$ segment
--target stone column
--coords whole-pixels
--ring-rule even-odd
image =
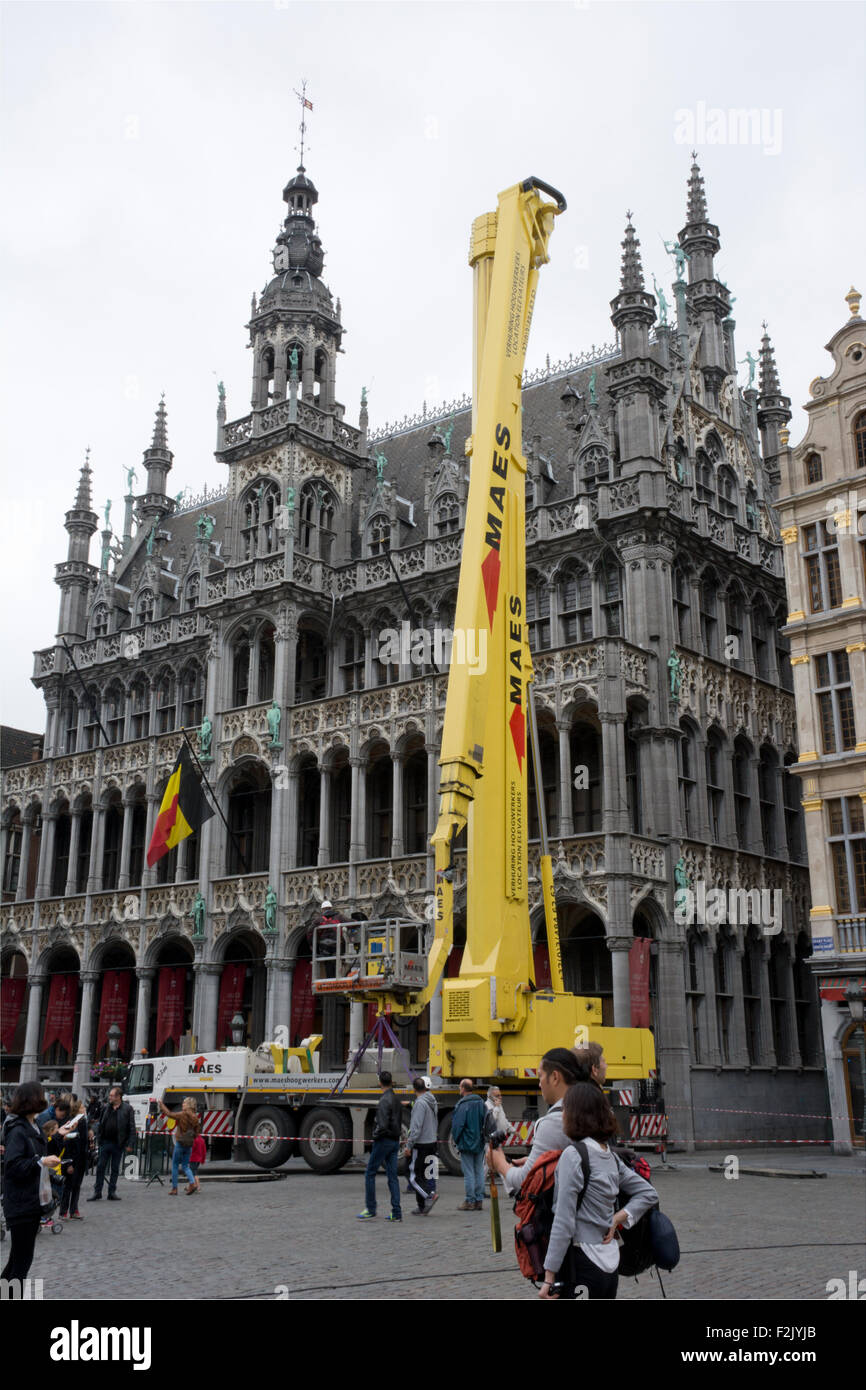
[[[23,816],[21,850],[19,864],[19,874],[15,902],[21,902],[26,900],[27,879],[28,879],[32,831],[32,823],[31,814]]]
[[[289,767],[286,776],[286,790],[283,794],[286,798],[285,836],[284,843],[285,866],[288,871],[297,867],[299,795],[300,772],[294,767]],[[277,889],[279,897],[280,889],[279,885],[274,885]]]
[[[775,1049],[769,987],[769,941],[765,938],[759,974],[760,1006],[760,1017],[761,1065],[774,1067],[778,1064]]]
[[[129,887],[130,876],[129,874],[134,801],[125,795],[122,799],[122,812],[123,818],[119,870],[117,884],[118,892]]]
[[[156,968],[146,967],[137,967],[135,972],[138,983],[133,1050],[136,1054],[142,1052],[148,1045],[148,1033],[153,981],[157,974]]]
[[[193,1028],[198,1052],[206,1052],[215,1050],[219,993],[219,983],[222,971],[222,963],[197,962],[193,967],[195,979],[195,989],[193,1007]]]
[[[733,758],[734,754],[733,743],[731,739],[727,739],[722,746],[722,754],[721,763],[723,798],[722,819],[722,833],[724,843],[737,848],[736,823],[734,797]]]
[[[697,803],[693,820],[697,819],[697,833],[692,832],[694,838],[707,841],[711,839],[709,827],[708,798],[706,770],[706,759],[707,741],[705,736],[702,732],[693,738],[692,743],[695,755],[695,792]]]
[[[572,785],[573,775],[571,766],[570,729],[567,723],[557,721],[559,753],[559,838],[570,838],[573,834]]]
[[[745,948],[738,942],[730,951],[735,975],[731,982],[731,992],[733,996],[730,1038],[731,1064],[744,1068],[751,1065],[748,1052],[742,979],[743,981],[742,965]]]
[[[28,979],[28,995],[24,1050],[22,1055],[20,1077],[21,1081],[36,1080],[38,1072],[41,1012],[43,990],[48,977],[43,974],[31,974]]]
[[[622,936],[615,936],[607,938],[607,945],[611,955],[614,1017],[613,1027],[626,1028],[631,1026],[629,951],[635,939]]]
[[[159,809],[161,798],[157,793],[149,792],[147,798],[145,845],[149,845],[152,838]],[[152,867],[148,867],[145,855],[142,873],[142,888],[144,889],[153,885],[156,881],[157,867],[155,863]],[[202,836],[211,823],[210,819],[203,828]]]
[[[41,837],[35,891],[35,897],[39,899],[49,896],[50,892],[56,836],[57,814],[56,810],[50,809],[43,814],[43,832]]]
[[[89,1074],[93,1059],[92,1043],[95,990],[101,973],[94,971],[80,973],[82,991],[77,1052],[75,1060],[75,1074],[80,1086],[86,1085],[90,1079]]]
[[[660,1075],[668,1098],[677,1097],[681,1107],[668,1112],[669,1144],[691,1152],[694,1148],[694,1126],[691,1105],[691,1065],[689,1041],[689,1020],[683,1004],[685,989],[684,941],[680,940],[659,940],[657,963],[657,1062]]]
[[[77,880],[77,863],[80,843],[81,817],[82,813],[80,808],[70,808],[71,821],[70,832],[69,857],[65,892],[65,896],[72,896],[76,894]]]
[[[749,795],[748,826],[749,837],[747,845],[741,847],[754,854],[763,856],[763,849],[760,808],[759,757],[751,753],[748,758]]]
[[[351,818],[350,841],[350,861],[357,863],[366,858],[366,784],[364,763],[360,757],[354,757],[350,759],[351,771]]]
[[[91,839],[89,871],[86,889],[87,893],[92,893],[100,891],[102,884],[106,807],[100,803],[94,805]]]
[[[785,774],[781,760],[777,760],[773,767],[773,838],[772,851],[773,857],[782,858],[787,857],[786,830],[785,822],[783,778]]]
[[[400,857],[404,854],[403,819],[403,760],[396,751],[391,753],[392,765],[392,821],[391,854],[392,859]]]
[[[321,765],[320,772],[320,812],[318,866],[330,864],[330,814],[331,792],[331,769]]]
[[[267,983],[265,1018],[265,1038],[273,1039],[276,1026],[283,1025],[290,1030],[291,1016],[291,980],[293,967],[288,967],[283,959],[271,959],[266,961]]]
[[[629,823],[627,800],[625,793],[625,739],[624,735],[625,715],[600,713],[602,731],[602,831],[628,833]]]

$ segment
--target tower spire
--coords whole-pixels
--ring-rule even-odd
[[[306,126],[305,119],[306,109],[313,110],[313,104],[306,96],[307,82],[305,78],[302,82],[302,87],[300,93],[295,88],[295,94],[299,99],[301,115],[300,127],[299,160],[298,172],[304,172],[304,150]]]
[[[151,449],[163,452],[168,452],[167,437],[167,417],[165,407],[165,395],[162,393],[156,412]]]
[[[632,213],[628,210],[624,241],[622,241],[621,292],[644,291],[644,282],[640,252],[640,242],[636,235],[632,222]]]
[[[89,462],[90,449],[89,445],[85,452],[85,460],[80,472],[78,487],[74,505],[74,511],[89,512],[92,508],[92,498],[91,485],[92,473]]]
[[[692,162],[688,184],[687,224],[707,223],[709,221],[705,191],[704,180],[697,161],[697,152],[692,150]]]
[[[779,380],[774,351],[767,329],[767,324],[765,320],[762,325],[764,331],[761,341],[759,375],[760,397],[776,397],[781,395],[781,388]]]

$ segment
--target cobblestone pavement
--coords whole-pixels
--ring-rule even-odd
[[[513,1253],[511,1203],[501,1202],[504,1252],[492,1254],[488,1214],[458,1212],[463,1180],[442,1175],[439,1201],[428,1218],[410,1217],[414,1199],[403,1196],[404,1222],[389,1225],[384,1174],[377,1178],[380,1219],[362,1224],[355,1215],[363,1206],[363,1168],[354,1163],[336,1175],[322,1178],[294,1159],[276,1181],[230,1182],[205,1167],[201,1195],[169,1198],[167,1186],[121,1181],[122,1203],[84,1203],[93,1183],[88,1177],[82,1195],[83,1222],[65,1222],[62,1235],[40,1234],[31,1276],[44,1279],[44,1300],[273,1300],[279,1294],[292,1300],[529,1300],[537,1295],[518,1273]],[[669,1300],[824,1300],[829,1279],[866,1273],[863,1161],[802,1153],[781,1156],[752,1151],[739,1153],[741,1165],[822,1172],[820,1179],[741,1175],[734,1181],[708,1169],[721,1155],[674,1156],[675,1169],[664,1172],[652,1158],[662,1208],[675,1223],[683,1253],[679,1268],[663,1278]],[[620,1282],[620,1299],[646,1301],[662,1298],[656,1278]]]

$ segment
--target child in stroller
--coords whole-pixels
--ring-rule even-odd
[[[49,1190],[50,1200],[42,1204],[41,1211],[40,1232],[50,1230],[53,1235],[63,1232],[63,1226],[55,1214],[60,1203],[63,1188],[62,1161],[64,1150],[64,1138],[56,1120],[49,1120],[43,1126],[43,1132],[48,1142],[46,1154],[57,1158],[58,1162],[56,1168],[49,1169]]]

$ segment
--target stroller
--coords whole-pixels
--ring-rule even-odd
[[[55,1186],[57,1180],[52,1177],[51,1182],[51,1201],[47,1204],[41,1205],[40,1233],[62,1234],[64,1228],[62,1222],[55,1216],[61,1199],[62,1185],[62,1180],[59,1189]]]

